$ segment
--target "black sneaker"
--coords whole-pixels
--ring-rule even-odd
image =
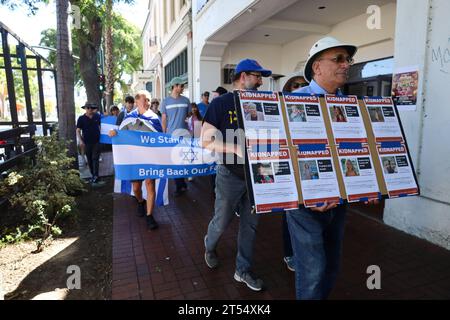
[[[157,223],[153,216],[154,215],[147,215],[146,218],[147,228],[151,230],[156,229],[158,228],[158,224]]]
[[[147,207],[146,202],[144,199],[143,202],[138,202],[138,207],[136,215],[139,217],[143,217],[145,216],[147,212]]]

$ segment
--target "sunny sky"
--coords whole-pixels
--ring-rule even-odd
[[[0,21],[6,25],[21,38],[30,45],[38,45],[40,40],[40,35],[41,31],[50,28],[56,28],[56,14],[55,16],[56,7],[55,2],[51,0],[49,5],[38,5],[39,9],[35,16],[27,16],[28,11],[23,8],[18,8],[14,12],[3,6],[0,6]],[[115,12],[119,12],[128,20],[136,25],[141,30],[143,26],[147,15],[148,0],[135,0],[133,5],[128,5],[121,3],[114,6]]]

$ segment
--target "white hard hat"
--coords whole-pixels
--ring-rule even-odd
[[[324,51],[329,49],[338,47],[342,47],[347,50],[348,54],[352,57],[354,56],[357,50],[357,47],[353,45],[343,43],[336,39],[332,37],[324,37],[319,40],[311,47],[307,61],[304,68],[304,78],[309,82],[311,81],[312,71],[312,65],[317,55]]]

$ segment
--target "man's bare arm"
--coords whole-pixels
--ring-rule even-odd
[[[243,156],[241,149],[239,146],[233,143],[224,143],[222,139],[217,139],[216,136],[221,136],[221,132],[214,126],[208,123],[209,122],[204,122],[202,126],[200,137],[200,142],[202,147],[215,152],[220,153],[233,153],[241,157]]]
[[[163,132],[166,133],[167,129],[167,117],[166,113],[162,113],[161,119]]]
[[[79,128],[77,128],[76,131],[77,136],[80,142],[80,144],[84,144],[84,142],[81,135],[81,129]]]

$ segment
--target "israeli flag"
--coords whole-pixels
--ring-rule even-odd
[[[107,144],[112,144],[111,138],[107,135],[110,130],[117,130],[118,126],[116,125],[117,117],[115,116],[107,116],[101,115],[101,126],[100,139],[100,143]]]
[[[128,180],[174,178],[182,178],[214,174],[216,169],[216,156],[212,154],[209,150],[201,148],[199,143],[199,139],[193,138],[176,137],[169,134],[165,134],[157,132],[146,132],[123,130],[119,130],[117,135],[112,138],[114,163],[116,178],[123,180]]]
[[[148,111],[143,114],[139,114],[139,111],[136,109],[128,113],[127,112],[122,123],[121,124],[119,129],[123,128],[129,124],[133,125],[139,120],[152,131],[155,132],[162,132],[162,126],[158,116],[151,110],[146,110]]]
[[[155,202],[155,206],[164,206],[169,204],[168,187],[168,179],[156,179],[155,184],[156,193]],[[121,193],[128,194],[134,196],[134,191],[133,193],[131,181],[127,180],[123,180],[115,179],[114,188],[114,193]],[[147,199],[147,192],[144,181],[142,184],[142,193],[143,199]]]

